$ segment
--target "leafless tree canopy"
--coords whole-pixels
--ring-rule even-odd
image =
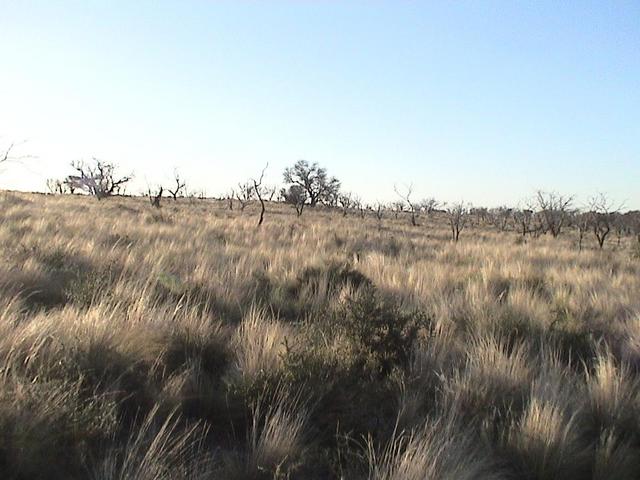
[[[614,207],[613,203],[606,194],[601,193],[592,197],[589,201],[589,218],[592,230],[597,240],[600,249],[602,249],[606,239],[613,227],[615,218],[619,209]]]
[[[46,185],[49,193],[54,194],[73,194],[75,191],[75,187],[62,180],[58,179],[46,179]]]
[[[150,201],[151,205],[156,208],[161,208],[161,201],[164,189],[161,185],[156,192],[152,192],[149,188],[148,194]]]
[[[249,181],[244,183],[239,183],[237,188],[235,192],[236,198],[240,204],[240,210],[243,211],[249,203],[253,200],[254,196],[254,187],[253,182]]]
[[[261,206],[261,210],[258,223],[258,227],[262,225],[264,220],[265,210],[265,199],[270,193],[270,189],[262,185],[264,177],[265,172],[268,167],[268,162],[262,171],[259,179],[252,179],[254,191],[259,201]]]
[[[460,202],[451,205],[446,208],[447,218],[449,222],[452,234],[452,239],[456,242],[458,242],[460,233],[466,225],[469,218],[469,208],[464,202]]]
[[[537,206],[541,213],[544,223],[545,230],[552,234],[553,237],[557,237],[561,232],[564,226],[568,223],[570,215],[570,208],[573,202],[573,196],[565,196],[555,192],[548,192],[538,191],[536,195]]]
[[[411,215],[411,222],[412,226],[417,226],[416,217],[416,207],[411,198],[413,191],[413,185],[405,186],[404,190],[399,189],[397,185],[393,187],[396,193],[403,201],[406,205]]]
[[[320,203],[331,205],[335,204],[340,188],[340,182],[337,178],[328,176],[326,169],[321,167],[316,163],[310,164],[305,160],[300,160],[292,167],[286,168],[284,174],[284,181],[291,186],[296,185],[304,190],[310,206],[313,207]]]
[[[420,201],[419,206],[420,210],[421,210],[428,215],[432,213],[437,209],[440,204],[440,202],[434,198],[432,196],[431,198],[427,198]]]
[[[344,217],[348,214],[349,210],[355,207],[355,202],[354,195],[350,192],[345,192],[339,194],[337,198],[338,204],[340,207]]]
[[[513,215],[513,209],[505,206],[500,206],[500,207],[489,209],[488,214],[494,226],[500,231],[506,231],[509,227],[509,223]]]
[[[102,161],[94,158],[92,166],[80,161],[71,163],[72,167],[78,172],[78,175],[71,175],[66,178],[65,183],[74,188],[83,190],[99,199],[99,200],[113,195],[121,193],[125,185],[132,179],[132,175],[120,177],[116,175],[116,168],[114,164]]]
[[[167,190],[172,196],[174,201],[177,201],[178,196],[180,196],[183,192],[186,187],[186,182],[181,177],[179,173],[176,170],[174,173],[174,186]]]

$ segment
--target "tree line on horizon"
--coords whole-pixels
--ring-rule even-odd
[[[457,242],[462,231],[468,226],[481,223],[490,224],[500,231],[516,230],[524,237],[548,234],[557,238],[565,228],[577,229],[579,249],[583,249],[583,241],[587,233],[593,233],[601,250],[607,238],[613,233],[617,236],[619,244],[622,236],[632,234],[640,245],[640,211],[629,210],[624,213],[622,205],[616,206],[607,194],[602,193],[592,196],[584,207],[578,209],[574,196],[539,190],[522,206],[517,208],[502,206],[494,208],[476,207],[464,201],[449,204],[430,198],[415,200],[413,196],[413,185],[393,188],[399,200],[388,203],[379,202],[364,204],[358,195],[343,191],[340,180],[328,174],[327,169],[314,162],[299,159],[294,165],[285,169],[283,173],[284,187],[278,189],[263,182],[268,163],[259,176],[240,183],[219,199],[226,200],[229,209],[233,210],[236,205],[242,211],[253,201],[260,203],[259,227],[264,222],[267,202],[278,201],[293,206],[298,217],[302,215],[305,208],[314,208],[319,205],[340,211],[344,216],[354,212],[363,218],[368,214],[381,221],[386,214],[408,216],[411,225],[417,227],[420,214],[428,217],[436,212],[445,214],[450,227],[452,240]],[[100,200],[113,196],[126,195],[126,188],[134,174],[121,174],[114,163],[93,158],[91,162],[75,161],[70,164],[75,172],[62,179],[48,179],[45,183],[50,194],[88,194]],[[158,186],[154,191],[150,188],[143,195],[148,196],[151,205],[156,208],[162,208],[162,199],[168,197],[175,201],[184,197],[206,199],[206,193],[188,193],[186,180],[175,170],[171,186]],[[12,155],[15,144],[11,144],[0,156],[0,164],[23,158]]]

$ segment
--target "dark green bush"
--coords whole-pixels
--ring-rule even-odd
[[[360,289],[354,296],[348,298],[338,313],[340,322],[338,328],[342,329],[354,348],[354,352],[357,358],[357,362],[363,370],[379,375],[385,376],[389,374],[394,367],[403,367],[407,364],[413,344],[421,327],[428,327],[429,322],[426,316],[421,312],[404,312],[393,299],[383,298],[374,286],[369,284]]]

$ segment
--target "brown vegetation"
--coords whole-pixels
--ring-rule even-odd
[[[0,477],[8,479],[180,479],[339,478],[389,480],[412,479],[640,479],[640,263],[635,230],[622,231],[620,243],[608,236],[582,238],[569,224],[566,199],[554,199],[545,216],[551,235],[531,235],[534,212],[514,218],[517,226],[507,228],[505,211],[499,222],[475,220],[456,230],[446,212],[431,211],[414,227],[416,210],[384,216],[380,207],[361,218],[318,205],[298,217],[288,205],[270,203],[261,229],[254,228],[263,204],[231,210],[224,201],[178,199],[154,210],[145,198],[113,198],[100,202],[88,196],[53,196],[0,193]]]

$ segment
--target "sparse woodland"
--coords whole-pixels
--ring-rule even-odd
[[[289,204],[247,198],[240,192],[221,200],[178,198],[151,206],[148,199],[115,197],[100,201],[89,196],[0,193],[0,476],[6,480],[39,479],[369,479],[373,480],[578,479],[640,479],[640,236],[633,218],[611,213],[605,202],[593,203],[591,218],[570,215],[566,198],[543,198],[555,204],[546,217],[528,210],[474,209],[462,203],[445,209],[404,207],[365,209],[343,199],[342,208],[304,207],[307,197],[320,201],[325,194],[296,183],[285,194]],[[115,184],[90,186],[106,192]],[[256,225],[266,203],[264,223]],[[74,182],[82,189],[84,172]],[[554,225],[543,234],[545,220]]]

